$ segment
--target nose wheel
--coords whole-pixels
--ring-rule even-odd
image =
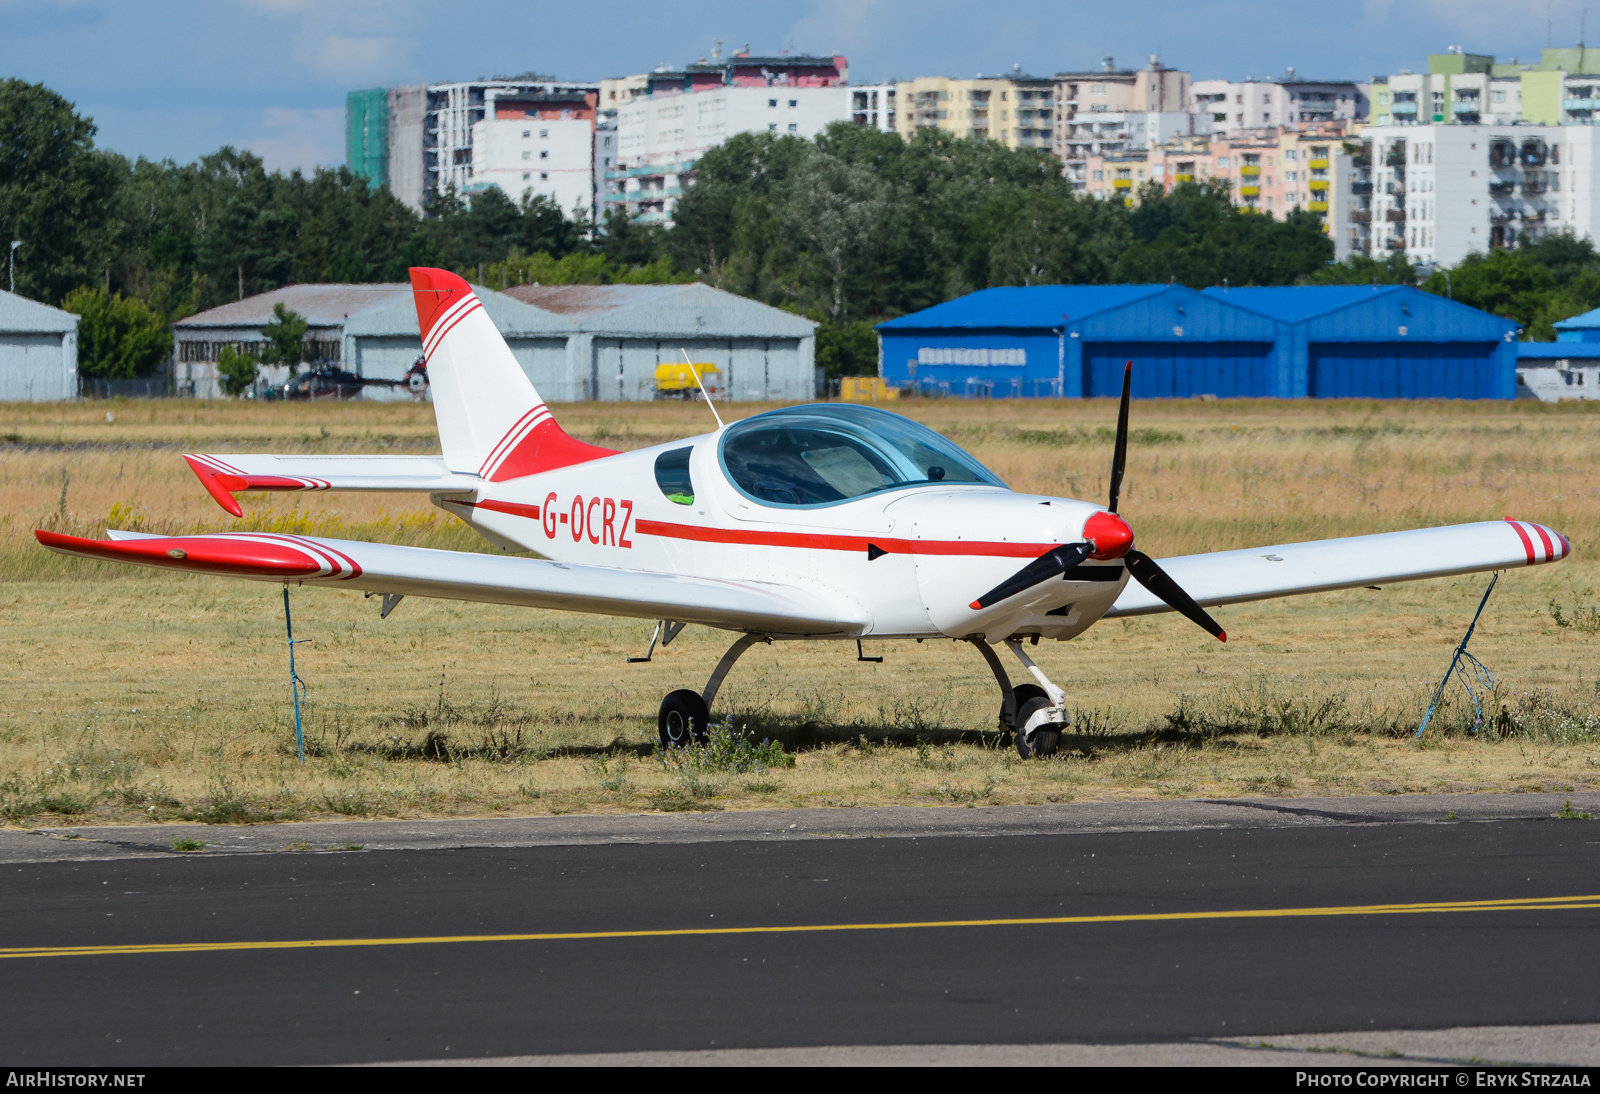
[[[1002,727],[1013,730],[1019,756],[1023,759],[1052,756],[1059,751],[1062,733],[1070,723],[1070,715],[1065,706],[1065,693],[1049,680],[1023,649],[1019,639],[1008,639],[1005,644],[1038,682],[1013,685],[993,648],[980,636],[972,636],[969,640],[985,658],[1002,691],[1002,704],[999,719]]]

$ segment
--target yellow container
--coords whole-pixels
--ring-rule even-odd
[[[900,392],[898,388],[890,387],[883,379],[876,377],[848,377],[841,377],[840,398],[844,401],[861,402],[891,401],[899,398]]]
[[[654,373],[655,389],[659,392],[685,392],[699,390],[695,377],[698,373],[700,380],[708,389],[717,386],[716,377],[720,375],[720,369],[712,363],[696,363],[692,365],[692,372],[690,363],[664,363],[657,366]]]

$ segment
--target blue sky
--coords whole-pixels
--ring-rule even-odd
[[[760,52],[844,52],[856,83],[923,74],[969,75],[1007,70],[1016,62],[1035,75],[1092,67],[1106,54],[1123,64],[1143,64],[1152,52],[1201,78],[1277,74],[1292,64],[1300,75],[1355,78],[1425,66],[1425,54],[1452,45],[1505,58],[1535,58],[1549,36],[1557,46],[1577,41],[1584,0],[1531,0],[1526,8],[1499,0],[1363,0],[1316,5],[1290,0],[1152,0],[1119,4],[1096,0],[1015,0],[997,5],[964,0],[792,0],[782,3],[724,0],[650,5],[639,0],[422,2],[415,0],[0,0],[0,75],[44,83],[68,97],[99,124],[99,143],[127,155],[188,161],[227,143],[256,150],[275,168],[342,163],[343,98],[347,89],[538,70],[574,80],[626,74],[709,54],[713,38]]]

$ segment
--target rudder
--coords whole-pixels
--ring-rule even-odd
[[[414,267],[410,272],[444,461],[452,472],[476,474],[491,481],[501,481],[616,454],[610,450],[576,441],[560,428],[467,282],[447,270]]]

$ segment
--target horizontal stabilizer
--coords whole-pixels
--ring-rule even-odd
[[[1272,546],[1162,559],[1161,566],[1199,605],[1208,607],[1288,596],[1514,568],[1556,561],[1571,553],[1571,545],[1563,535],[1542,526],[1510,519],[1424,529]],[[1173,610],[1141,585],[1129,582],[1106,617],[1163,613]]]
[[[451,472],[441,456],[337,455],[284,456],[269,454],[226,455],[190,454],[184,457],[206,488],[226,511],[242,517],[242,509],[232,496],[235,492],[320,490],[424,492],[474,491],[482,482],[476,475]]]
[[[736,581],[561,563],[534,559],[254,532],[169,537],[113,533],[113,540],[92,540],[39,530],[35,534],[41,545],[63,554],[191,572],[232,576],[273,582],[325,584],[386,593],[692,623],[728,629],[783,636],[855,636],[864,632],[870,620],[859,608],[822,590],[757,581]]]

